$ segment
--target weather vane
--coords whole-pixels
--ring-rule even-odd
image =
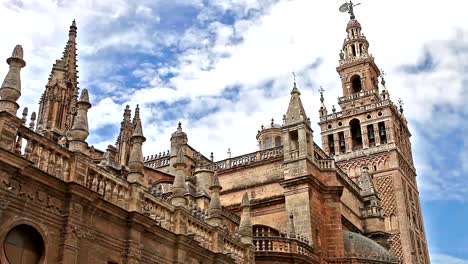
[[[348,2],[350,3],[346,2],[340,6],[339,11],[344,13],[347,12],[350,14],[350,18],[355,20],[354,7],[359,5],[362,3],[353,4],[351,0]]]

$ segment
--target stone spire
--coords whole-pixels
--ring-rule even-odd
[[[379,195],[375,188],[371,175],[370,175],[367,167],[363,167],[361,175],[357,180],[358,185],[361,189],[361,194],[363,198],[364,202],[363,215],[364,218],[377,217],[383,217],[383,210],[381,206],[381,203]]]
[[[246,244],[252,244],[253,234],[251,219],[250,210],[250,203],[247,191],[243,196],[241,205],[242,211],[240,223],[239,228],[239,233],[241,236],[241,241]]]
[[[37,130],[42,133],[48,131],[53,133],[56,139],[64,135],[73,125],[77,110],[78,90],[78,74],[76,42],[77,31],[76,22],[73,21],[68,34],[68,40],[61,59],[57,60],[53,67],[45,90],[39,102],[38,123]]]
[[[16,116],[17,111],[19,108],[17,101],[21,95],[21,81],[20,74],[21,68],[25,67],[26,63],[23,59],[23,49],[21,45],[16,45],[14,49],[10,58],[7,59],[7,62],[10,67],[8,72],[4,80],[0,89],[0,111],[6,111]]]
[[[361,175],[358,179],[357,181],[359,186],[361,189],[361,194],[364,196],[376,194],[375,188],[367,167],[363,167],[362,170]]]
[[[219,179],[217,171],[215,171],[213,177],[213,181],[210,187],[211,193],[211,198],[210,203],[208,209],[208,221],[213,225],[217,226],[221,226],[222,224],[222,219],[221,212],[222,214],[222,209],[220,201],[220,192],[222,188],[219,182]]]
[[[185,182],[185,170],[186,166],[185,159],[185,155],[182,147],[180,147],[177,152],[176,160],[173,166],[175,169],[175,176],[174,181],[172,187],[172,195],[171,204],[178,206],[182,206],[186,205],[186,199],[184,195],[188,191]]]
[[[300,98],[301,93],[300,93],[296,83],[295,81],[291,92],[291,96],[288,108],[286,114],[286,116],[285,125],[289,125],[296,124],[302,122],[306,122],[308,119],[305,112],[303,105]]]
[[[131,112],[130,107],[128,104],[124,110],[123,119],[120,130],[119,135],[116,142],[117,156],[117,164],[120,166],[124,166],[127,164],[128,158],[130,151],[130,138],[133,132],[133,126],[131,120]]]
[[[131,148],[129,156],[128,166],[130,170],[130,172],[127,177],[128,182],[143,184],[143,175],[144,163],[143,158],[142,145],[146,140],[143,134],[141,119],[138,117],[135,121],[135,127],[132,135],[130,139],[131,144]]]
[[[91,108],[91,105],[89,101],[89,95],[87,89],[83,89],[79,100],[77,103],[77,114],[75,118],[74,117],[74,122],[70,132],[70,140],[69,149],[72,151],[79,151],[83,152],[86,150],[87,146],[86,140],[89,135],[89,131],[87,113],[89,108]]]

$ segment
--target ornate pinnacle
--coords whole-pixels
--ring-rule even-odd
[[[9,112],[15,116],[19,106],[16,102],[21,95],[21,84],[20,71],[26,64],[23,58],[23,49],[20,45],[16,45],[14,49],[10,58],[7,59],[7,63],[8,63],[10,67],[8,72],[1,86],[0,91],[0,111],[4,110]]]

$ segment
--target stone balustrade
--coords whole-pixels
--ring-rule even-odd
[[[100,171],[94,171],[91,168],[85,178],[85,186],[90,189],[98,193],[106,200],[112,203],[125,209],[128,209],[128,201],[130,196],[129,187],[128,183],[124,180],[117,177],[111,174]]]
[[[375,103],[362,106],[353,108],[353,110],[343,111],[333,113],[327,116],[323,117],[320,118],[320,122],[329,121],[347,116],[347,115],[352,113],[354,115],[371,110],[384,107],[385,106],[392,105],[393,108],[395,106],[389,101],[391,100],[384,100],[378,103]]]
[[[34,166],[43,171],[62,180],[68,180],[70,171],[70,160],[71,154],[66,149],[52,141],[47,139],[28,128],[24,126],[20,126],[17,133],[15,147],[15,153],[22,156],[33,163]]]
[[[312,258],[314,254],[314,248],[306,243],[298,240],[284,237],[267,237],[261,236],[263,237],[254,237],[253,241],[256,253],[268,252],[272,252],[289,253],[307,256]]]
[[[237,157],[235,157],[220,161],[214,163],[215,168],[219,171],[239,167],[246,166],[265,161],[274,159],[279,157],[283,157],[283,147],[281,146],[248,154]]]
[[[342,103],[347,102],[365,97],[372,95],[379,96],[378,91],[376,90],[372,90],[370,91],[360,91],[362,92],[352,94],[352,95],[340,97],[338,99],[339,103]]]
[[[143,204],[141,208],[141,213],[156,221],[158,225],[170,231],[174,231],[174,222],[173,220],[174,210],[173,206],[167,203],[162,201],[149,193],[145,193],[143,200]]]

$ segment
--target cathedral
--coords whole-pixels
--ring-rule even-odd
[[[88,112],[93,110],[87,90],[79,88],[77,64],[77,27],[75,21],[71,25],[63,57],[54,63],[36,112],[19,111],[18,99],[27,89],[22,90],[20,72],[26,65],[22,47],[17,45],[8,61],[9,69],[0,89],[0,263],[19,264],[57,263],[70,264],[208,264],[213,263],[264,264],[285,263],[382,264],[387,263],[430,264],[408,126],[402,107],[391,100],[383,75],[369,51],[369,43],[362,31],[362,27],[354,15],[351,4],[350,16],[337,67],[343,93],[338,99],[339,109],[325,107],[323,89],[316,118],[305,112],[301,98],[300,86],[294,83],[290,89],[290,100],[281,122],[263,126],[256,135],[260,147],[248,154],[219,160],[190,145],[189,134],[179,123],[170,139],[170,150],[149,156],[143,156],[145,139],[138,104],[132,114],[129,105],[124,109],[120,130],[115,143],[102,150],[89,146],[87,140],[89,135]],[[322,147],[315,143],[311,122],[319,122]]]

